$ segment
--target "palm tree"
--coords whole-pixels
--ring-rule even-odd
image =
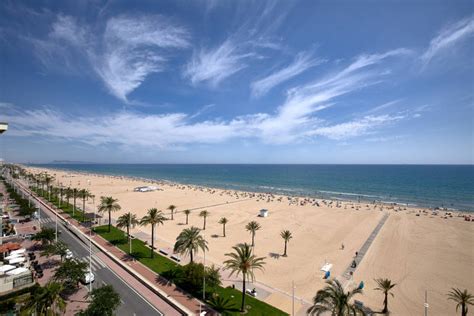
[[[70,204],[70,198],[71,198],[73,194],[72,192],[73,192],[71,188],[69,186],[66,190],[66,193],[65,193],[67,204],[71,205]]]
[[[238,309],[234,304],[232,298],[228,297],[219,296],[217,293],[214,293],[209,300],[208,303],[211,307],[221,315],[225,316],[228,315],[232,315],[232,312],[237,311],[238,311]]]
[[[226,234],[225,227],[228,222],[228,219],[226,217],[222,217],[219,221],[220,222],[218,223],[223,225],[223,237],[226,237]]]
[[[186,228],[180,233],[176,239],[176,242],[174,246],[174,252],[177,252],[183,255],[184,254],[190,256],[190,262],[193,263],[193,258],[200,248],[204,251],[208,250],[207,241],[200,234],[200,229],[196,227],[192,226],[191,228]]]
[[[151,258],[154,258],[154,234],[155,226],[161,224],[163,225],[164,221],[168,219],[163,215],[162,211],[160,211],[155,208],[152,208],[148,210],[147,215],[144,216],[140,221],[140,225],[144,226],[147,225],[151,225],[152,227],[151,242]]]
[[[102,196],[101,199],[101,203],[98,208],[99,213],[103,213],[107,211],[109,219],[108,228],[108,232],[110,232],[111,228],[111,212],[113,212],[117,211],[121,209],[121,206],[117,203],[119,199],[115,199],[111,197],[106,197]]]
[[[358,288],[345,292],[341,283],[335,279],[325,281],[329,285],[318,291],[313,299],[313,305],[306,311],[310,315],[321,315],[328,312],[335,316],[346,316],[365,315],[365,312],[355,305],[350,302],[356,294],[362,294],[362,289]]]
[[[131,213],[132,212],[129,212],[122,215],[117,219],[116,226],[119,228],[126,228],[127,230],[127,234],[128,238],[130,238],[130,234],[129,232],[130,228],[134,228],[135,226],[139,224],[139,222],[137,219],[136,215]]]
[[[284,252],[283,257],[286,257],[287,255],[287,244],[292,237],[293,237],[290,231],[288,230],[283,230],[280,234],[280,235],[284,240],[285,244],[284,245]]]
[[[246,228],[246,230],[250,232],[252,236],[252,242],[251,246],[254,247],[255,243],[254,244],[254,240],[256,232],[256,231],[260,230],[261,226],[258,222],[254,221],[252,221],[248,223],[245,228]]]
[[[224,254],[231,258],[225,261],[224,260],[225,269],[231,270],[231,277],[235,272],[237,276],[241,273],[243,278],[242,289],[242,293],[241,312],[244,312],[246,292],[246,283],[247,279],[252,281],[255,279],[254,272],[255,269],[262,270],[264,269],[263,265],[265,264],[264,257],[257,257],[252,254],[252,250],[251,246],[246,243],[232,247],[235,252]]]
[[[170,210],[171,214],[171,220],[174,220],[174,211],[176,208],[176,206],[175,205],[171,205],[166,209]]]
[[[86,198],[87,200],[91,193],[86,189],[82,189],[81,191],[80,189],[79,195],[82,199],[83,205],[82,212],[83,210],[83,221],[85,221],[85,212],[86,214],[85,204]]]
[[[77,195],[78,192],[76,188],[73,188],[72,192],[73,200],[73,218],[74,216],[76,207],[76,203]]]
[[[188,217],[191,212],[189,209],[185,209],[187,210],[184,210],[184,214],[186,215],[186,225],[188,225]]]
[[[460,306],[461,308],[461,315],[463,316],[467,316],[468,310],[468,305],[474,305],[474,296],[467,291],[467,288],[463,291],[457,288],[452,288],[450,292],[448,294],[448,300],[451,300],[457,303],[456,308],[456,313],[458,310]]]
[[[204,210],[200,212],[199,215],[201,218],[202,216],[204,221],[203,226],[203,230],[207,229],[206,228],[206,219],[209,215],[209,212],[206,210]]]
[[[29,314],[46,315],[60,315],[64,313],[66,308],[66,303],[60,295],[63,289],[63,285],[61,283],[53,282],[49,282],[43,287],[41,287],[36,290],[26,304],[25,309]]]
[[[388,313],[388,294],[390,293],[391,296],[394,297],[394,294],[390,292],[392,288],[396,286],[396,284],[395,283],[391,283],[391,281],[392,280],[379,278],[380,279],[375,279],[376,284],[377,282],[378,287],[375,288],[375,290],[382,291],[384,295],[384,303],[383,301],[384,306],[382,312],[383,313]]]

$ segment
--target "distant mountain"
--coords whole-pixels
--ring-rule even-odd
[[[50,164],[93,164],[93,162],[76,161],[64,160],[54,160],[49,163]]]

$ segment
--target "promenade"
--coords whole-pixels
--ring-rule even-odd
[[[149,301],[154,306],[166,315],[199,315],[201,311],[206,311],[208,315],[218,315],[199,301],[173,285],[167,283],[154,272],[139,262],[133,260],[125,253],[113,245],[96,234],[92,233],[92,241],[100,251],[99,257],[110,269],[130,286],[135,291],[139,293]],[[73,229],[70,230],[77,235],[81,233],[84,235],[78,237],[84,241],[88,239],[91,234],[90,229],[81,225],[81,224],[66,214],[60,214],[56,207],[42,200],[22,184],[17,182],[22,190],[26,193],[31,195],[42,207],[42,211],[49,212],[49,216],[53,218],[57,215],[70,223],[76,230],[81,231],[75,233]]]

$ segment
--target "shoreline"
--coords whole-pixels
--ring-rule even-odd
[[[308,195],[299,194],[297,193],[293,194],[283,191],[290,191],[292,190],[274,188],[274,191],[258,191],[246,190],[233,187],[219,186],[215,186],[181,182],[164,179],[156,179],[112,173],[99,173],[88,171],[71,170],[67,168],[49,167],[38,165],[33,165],[17,164],[25,168],[33,168],[58,171],[63,172],[75,173],[83,175],[102,176],[107,176],[119,179],[126,179],[134,181],[143,181],[152,184],[160,184],[177,185],[214,190],[235,191],[247,194],[267,194],[277,196],[288,197],[300,199],[311,199],[337,201],[347,203],[352,203],[367,204],[384,207],[395,207],[409,209],[422,209],[430,211],[447,212],[453,212],[459,214],[470,214],[474,213],[474,209],[462,209],[449,207],[431,206],[407,202],[396,202],[380,200],[378,196],[373,196],[375,199],[366,199],[362,197],[368,197],[373,195],[331,191],[321,190],[314,190],[322,194]],[[350,196],[359,197],[359,199],[348,197]],[[340,196],[332,196],[334,195],[342,195]],[[443,206],[445,203],[441,203]]]

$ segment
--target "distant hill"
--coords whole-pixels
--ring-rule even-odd
[[[48,163],[51,164],[93,164],[93,162],[76,161],[64,160],[54,160]]]

